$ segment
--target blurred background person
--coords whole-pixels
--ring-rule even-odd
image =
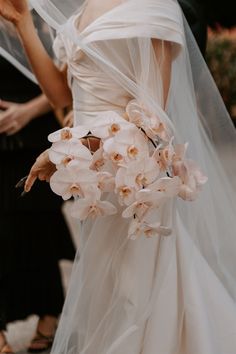
[[[50,191],[47,183],[36,186],[33,192],[23,198],[15,187],[16,182],[26,174],[37,156],[48,146],[47,135],[60,127],[51,111],[50,106],[44,96],[40,96],[40,89],[10,64],[0,57],[0,71],[1,75],[0,92],[0,212],[0,329],[0,353],[8,353],[12,351],[6,340],[5,332],[8,323],[25,318],[34,313],[39,316],[37,332],[29,348],[31,352],[47,349],[51,345],[57,324],[57,319],[62,309],[64,298],[61,276],[58,263],[62,259],[73,260],[75,252],[74,246],[66,225],[61,214],[61,200]]]

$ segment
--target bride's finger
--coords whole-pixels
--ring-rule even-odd
[[[31,189],[37,179],[37,175],[31,172],[30,172],[29,176],[27,178],[26,183],[25,181],[24,191],[28,193],[28,191],[29,193]]]
[[[47,177],[45,173],[42,172],[38,174],[38,179],[41,181],[45,181]]]
[[[29,176],[24,176],[26,177],[21,178],[17,183],[15,186],[15,188],[21,188],[25,186],[25,183],[28,177]]]
[[[0,109],[5,110],[9,108],[10,108],[10,107],[12,103],[11,102],[0,99]]]

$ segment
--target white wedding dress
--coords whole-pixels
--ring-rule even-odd
[[[128,222],[121,217],[121,210],[118,215],[85,221],[78,229],[80,236],[80,258],[76,259],[65,306],[52,351],[53,354],[215,354],[236,354],[236,304],[231,293],[218,270],[214,268],[209,247],[205,253],[196,236],[190,233],[193,228],[205,244],[211,232],[198,216],[208,197],[199,201],[187,204],[184,210],[192,210],[185,215],[180,203],[170,203],[161,210],[157,217],[172,225],[173,232],[171,236],[149,239],[141,238],[135,241],[127,239]],[[109,19],[109,14],[94,21],[82,34],[78,33],[79,14],[72,17],[62,28],[54,44],[54,48],[60,60],[68,64],[68,79],[73,95],[75,124],[87,124],[102,118],[102,112],[115,111],[122,115],[133,95],[119,79],[115,80],[112,72],[102,70],[104,62],[93,60],[102,48],[100,47],[92,52],[86,43],[106,43],[106,26],[110,26],[109,34],[114,30],[112,39],[116,40],[117,26],[112,26]],[[185,44],[180,11],[173,0],[157,0],[163,15],[159,15],[157,35],[153,28],[149,31],[138,24],[121,29],[121,34],[115,46],[127,65],[123,72],[130,81],[138,74],[133,71],[135,66],[130,59],[130,46],[127,41],[129,31],[145,32],[145,36],[161,38],[173,42],[173,72],[181,49]],[[213,234],[218,232],[211,218],[211,208],[214,203],[209,202],[209,210],[206,204],[202,215],[209,213]],[[80,38],[82,48],[71,39],[76,33]],[[186,130],[191,146],[191,122]],[[125,12],[122,18],[123,22],[133,17]],[[172,102],[169,97],[169,107],[177,107]],[[211,193],[206,186],[202,193]],[[122,65],[117,58],[117,66]],[[181,80],[178,84],[181,92]],[[212,183],[209,175],[209,186]],[[107,199],[115,199],[111,195]],[[112,40],[106,48],[112,45]],[[204,224],[206,234],[204,239]],[[183,131],[180,121],[179,126]]]

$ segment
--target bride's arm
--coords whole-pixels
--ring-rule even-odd
[[[67,106],[71,103],[71,93],[67,83],[66,74],[66,70],[60,71],[50,58],[43,46],[36,32],[30,12],[28,9],[28,5],[26,0],[0,0],[0,15],[14,24],[20,37],[30,63],[34,72],[43,91],[46,95],[53,106],[59,108]]]
[[[165,108],[166,106],[167,100],[169,92],[171,77],[172,55],[171,43],[167,41],[157,40],[159,39],[153,39],[152,41],[155,54],[158,63],[160,68],[162,80],[163,98],[163,102]]]

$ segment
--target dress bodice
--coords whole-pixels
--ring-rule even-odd
[[[68,77],[73,97],[73,107],[75,115],[75,124],[86,124],[90,120],[96,119],[96,113],[104,111],[111,111],[123,112],[129,101],[140,94],[139,85],[146,93],[146,88],[155,86],[155,96],[158,91],[157,87],[162,85],[148,85],[148,81],[151,77],[146,70],[151,66],[147,54],[148,48],[143,45],[142,40],[149,38],[156,38],[173,42],[173,57],[177,55],[179,49],[183,44],[182,16],[176,4],[171,0],[159,0],[156,5],[156,0],[151,0],[147,11],[143,13],[142,1],[131,0],[127,3],[128,9],[124,11],[126,4],[125,2],[95,19],[80,32],[79,27],[80,21],[83,10],[73,16],[60,28],[54,44],[54,50],[58,58],[68,66]],[[113,66],[116,73],[116,79],[114,79],[112,71]],[[107,56],[110,67],[105,66]],[[156,102],[160,97],[155,97]],[[157,11],[151,11],[157,7]],[[132,17],[128,14],[132,13]]]
[[[68,68],[68,81],[72,91],[73,101],[73,106],[75,125],[89,123],[96,118],[97,113],[105,111],[115,111],[123,113],[127,105],[131,98],[129,94],[125,89],[109,76],[107,72],[102,71],[98,64],[96,63],[78,47],[75,48],[75,46],[61,31],[58,35],[54,43],[54,50],[59,60],[67,64]],[[72,18],[69,25],[73,26],[75,25]]]
[[[70,69],[70,79],[73,98],[73,106],[76,122],[81,124],[95,118],[98,112],[114,110],[119,112],[123,112],[130,98],[127,92],[106,74],[87,56],[81,53],[75,66],[73,62],[69,67]]]

